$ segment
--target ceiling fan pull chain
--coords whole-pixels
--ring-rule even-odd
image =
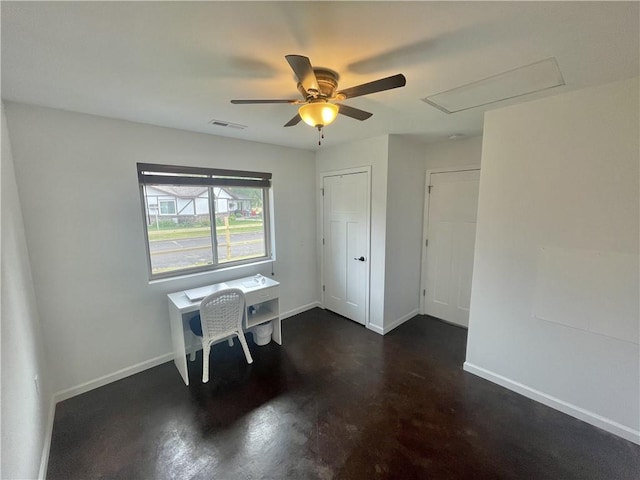
[[[318,145],[321,146],[321,140],[324,139],[323,128],[322,126],[318,126],[319,138]]]

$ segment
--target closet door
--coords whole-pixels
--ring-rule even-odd
[[[468,327],[476,225],[480,170],[469,170],[453,172],[431,173],[430,178],[429,199],[427,236],[428,242],[426,249],[426,264],[425,313],[432,316],[463,326]]]
[[[359,172],[341,175],[323,177],[323,240],[324,306],[328,309],[364,325],[366,321],[368,291],[369,261],[368,257],[369,179],[369,172]]]

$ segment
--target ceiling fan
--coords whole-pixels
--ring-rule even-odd
[[[403,74],[399,74],[377,80],[342,90],[337,90],[339,77],[338,72],[325,68],[312,67],[309,58],[301,55],[286,55],[285,57],[298,79],[297,87],[304,99],[242,100],[230,100],[234,104],[268,104],[283,103],[301,105],[297,114],[283,126],[288,127],[296,125],[302,120],[309,125],[318,129],[320,135],[323,139],[322,128],[334,121],[338,113],[362,121],[371,117],[372,113],[342,104],[333,102],[370,94],[405,86],[407,81]]]

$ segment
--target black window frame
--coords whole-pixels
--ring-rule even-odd
[[[238,266],[273,261],[271,213],[270,203],[271,183],[272,173],[261,172],[158,164],[137,163],[138,180],[141,200],[148,274],[150,281],[175,277],[210,271],[214,271]],[[154,274],[151,261],[149,238],[147,227],[147,209],[145,188],[147,186],[159,185],[200,186],[209,188],[209,212],[212,241],[212,264],[193,267],[188,267]],[[265,255],[253,258],[219,263],[217,252],[217,244],[215,199],[213,193],[213,187],[239,187],[258,188],[262,189],[263,203],[262,209]],[[157,209],[161,207],[158,202]]]

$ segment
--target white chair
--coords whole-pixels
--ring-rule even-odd
[[[209,357],[212,344],[229,337],[229,346],[233,345],[232,335],[237,335],[249,365],[253,362],[243,331],[242,323],[245,310],[245,298],[243,292],[239,289],[226,289],[214,293],[204,298],[200,306],[200,320],[202,329],[203,369],[202,383],[206,383],[209,379]]]

